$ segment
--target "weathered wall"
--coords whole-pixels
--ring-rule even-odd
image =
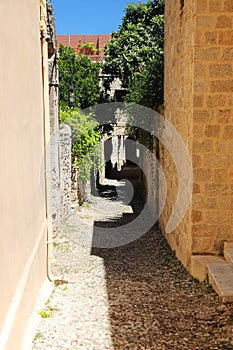
[[[71,178],[72,174],[71,147],[71,129],[68,125],[64,123],[60,125],[60,188],[61,194],[60,205],[61,217],[63,221],[69,216],[71,208]]]
[[[165,116],[178,130],[186,144],[193,162],[194,186],[191,207],[190,211],[176,230],[172,233],[166,236],[171,246],[175,249],[180,260],[190,269],[191,254],[217,254],[222,251],[223,241],[233,241],[232,197],[233,165],[232,167],[233,109],[232,95],[233,87],[233,73],[232,69],[233,51],[233,4],[231,0],[185,0],[183,9],[182,1],[172,0],[166,0],[165,27]],[[177,179],[175,166],[167,152],[162,150],[161,154],[163,166],[165,170],[168,186],[167,208],[164,212],[160,221],[163,232],[175,201],[177,192]]]
[[[47,24],[48,46],[48,52],[49,96],[50,129],[50,139],[47,147],[49,147],[51,158],[51,198],[51,209],[50,216],[53,226],[53,231],[56,232],[59,228],[62,219],[61,214],[60,206],[61,202],[60,173],[60,163],[59,158],[60,154],[59,145],[59,89],[58,66],[58,59],[55,24],[54,17],[54,11],[52,5],[47,5]]]
[[[193,52],[192,41],[195,22],[193,7],[193,0],[185,0],[185,9],[181,10],[180,1],[174,0],[167,0],[165,8],[165,86],[165,117],[174,125],[186,144],[191,155],[192,149],[192,116],[193,100],[192,96],[193,80],[193,60],[192,62]],[[173,208],[175,204],[178,190],[178,178],[175,164],[172,157],[163,145],[161,145],[160,153],[161,161],[161,165],[166,177],[168,193],[164,210],[160,219],[160,225],[171,247],[176,250],[178,258],[189,268],[191,256],[191,229],[190,212],[188,212],[182,222],[174,232],[167,234],[165,232],[165,228],[167,224]],[[179,165],[182,166],[183,159],[179,159]],[[185,166],[183,171],[186,171]]]
[[[41,162],[44,150],[44,131],[47,126],[44,123],[43,93],[42,76],[40,30],[40,7],[39,1],[23,0],[24,1],[13,0],[0,2],[0,32],[1,36],[0,65],[0,94],[1,106],[0,113],[1,127],[0,150],[0,166],[1,170],[0,179],[0,220],[1,224],[0,235],[0,274],[1,278],[0,287],[1,291],[0,322],[0,339],[1,349],[20,349],[22,335],[39,290],[46,275],[46,257],[47,223],[44,204],[42,198],[45,186],[43,177],[41,185],[39,180],[41,168]]]
[[[192,224],[192,234],[193,238],[192,247],[193,253],[209,252],[214,253],[222,252],[223,246],[223,241],[233,240],[232,191],[233,175],[233,101],[232,97],[233,85],[233,72],[232,68],[233,58],[233,4],[232,0],[202,1],[196,1],[196,27],[194,39],[194,76],[193,97],[194,101],[193,116],[193,150],[195,185],[193,199]]]
[[[58,58],[54,12],[52,5],[47,5],[47,23],[48,57],[48,69],[49,91],[49,106],[50,130],[49,141],[47,145],[50,160],[51,174],[49,183],[51,187],[49,190],[51,199],[49,210],[49,217],[51,221],[53,229],[53,235],[56,235],[60,228],[63,222],[71,212],[71,131],[68,125],[59,125],[59,83]]]

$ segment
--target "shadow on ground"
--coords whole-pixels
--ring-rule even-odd
[[[109,316],[111,324],[113,345],[115,349],[178,349],[196,350],[213,349],[233,350],[233,305],[222,305],[219,299],[207,283],[201,284],[192,278],[175,257],[174,253],[170,249],[156,224],[143,236],[129,244],[123,246],[107,249],[92,247],[92,254],[103,258],[106,274],[106,281],[109,303]],[[120,231],[122,226],[129,220],[133,220],[143,208],[143,204],[140,200],[140,187],[135,187],[136,191],[130,203],[134,210],[134,214],[128,214],[115,220],[94,222],[94,236],[99,227],[112,228],[117,226]],[[105,195],[108,188],[104,188]]]

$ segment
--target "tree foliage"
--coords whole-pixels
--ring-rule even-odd
[[[125,13],[118,31],[113,34],[113,39],[107,45],[105,49],[106,61],[104,68],[104,73],[109,75],[109,84],[115,77],[119,77],[122,83],[122,86],[128,89],[127,101],[131,101],[145,105],[154,108],[163,102],[163,57],[164,53],[163,49],[164,27],[164,0],[148,0],[147,2],[138,4],[130,3],[125,10]]]
[[[69,95],[71,91],[74,93],[75,102],[74,105],[81,109],[84,109],[102,102],[103,94],[100,87],[99,80],[99,74],[101,67],[101,63],[93,63],[88,57],[81,54],[77,56],[75,52],[72,48],[61,45],[59,52],[59,76],[60,104],[63,109],[67,106],[69,106]]]

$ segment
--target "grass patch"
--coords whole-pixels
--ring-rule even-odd
[[[52,316],[52,312],[51,311],[47,309],[44,309],[38,312],[38,314],[43,318],[50,318]]]
[[[41,339],[43,335],[43,333],[39,332],[37,332],[34,337],[34,340]]]

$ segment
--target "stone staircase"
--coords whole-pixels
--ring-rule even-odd
[[[233,302],[233,242],[224,242],[224,257],[204,255],[200,255],[192,256],[191,265],[191,274],[201,282],[208,278],[209,283],[220,297],[224,303]]]

